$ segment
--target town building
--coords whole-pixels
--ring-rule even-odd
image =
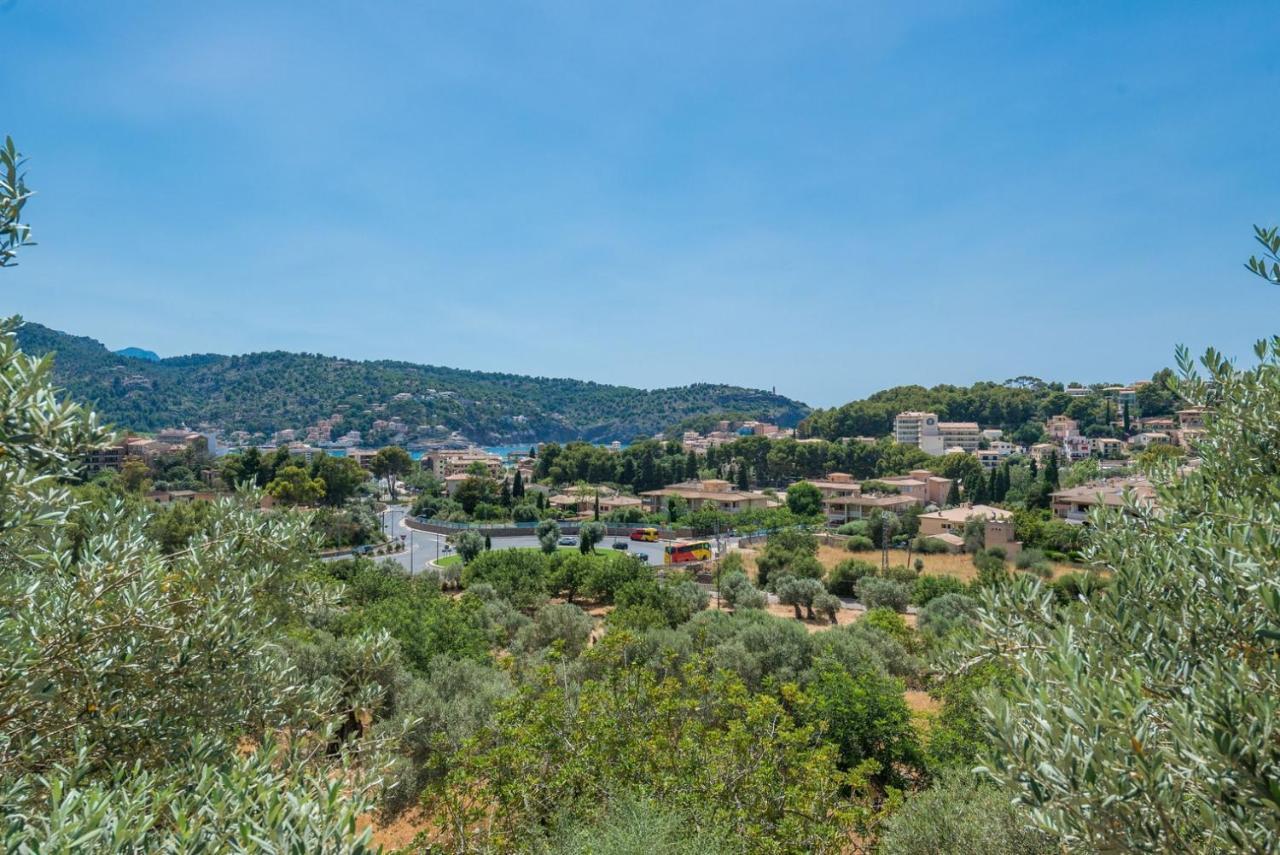
[[[874,511],[901,513],[910,508],[921,505],[919,499],[909,495],[868,493],[857,492],[851,494],[831,497],[823,500],[824,511],[829,525],[836,526],[868,516]]]
[[[1046,434],[1055,440],[1060,441],[1079,434],[1077,421],[1064,415],[1054,415],[1045,422],[1044,427]]]
[[[920,514],[919,519],[920,524],[919,535],[923,537],[934,537],[945,534],[961,535],[968,520],[976,517],[988,521],[1012,521],[1013,515],[1010,511],[986,505],[967,505]]]
[[[640,498],[621,494],[613,488],[603,485],[596,486],[575,486],[567,488],[564,492],[550,497],[549,503],[552,507],[565,512],[578,515],[593,515],[598,501],[600,513],[604,515],[616,510],[635,508],[642,509],[643,504]]]
[[[1041,465],[1047,462],[1050,457],[1061,454],[1061,449],[1059,444],[1046,442],[1033,444],[1028,451],[1029,456]]]
[[[901,444],[914,445],[929,454],[937,456],[949,452],[954,449],[970,453],[979,447],[981,437],[980,426],[975,422],[939,422],[936,412],[908,411],[897,414],[894,423],[894,439]]]
[[[734,514],[749,510],[757,510],[777,507],[780,503],[772,497],[762,493],[736,490],[729,482],[717,479],[681,482],[656,490],[647,491],[640,494],[645,510],[652,513],[665,510],[668,498],[683,498],[692,512],[708,508],[730,514]]]
[[[1090,439],[1077,433],[1062,439],[1062,448],[1065,459],[1070,462],[1077,462],[1091,456],[1093,447]]]
[[[1130,494],[1138,504],[1150,504],[1154,502],[1154,488],[1145,477],[1136,476],[1127,478],[1114,478],[1056,491],[1051,494],[1051,510],[1055,516],[1068,522],[1078,524],[1086,522],[1088,512],[1099,506],[1112,507],[1124,507],[1126,493]]]
[[[1130,437],[1129,442],[1132,447],[1142,449],[1155,445],[1171,445],[1173,440],[1170,433],[1162,431],[1146,431]]]
[[[476,448],[467,449],[448,449],[434,450],[424,454],[420,461],[421,467],[442,480],[454,474],[467,472],[476,464],[480,464],[492,478],[501,478],[505,472],[504,462],[501,457]]]
[[[1091,451],[1093,455],[1106,459],[1116,459],[1121,457],[1125,454],[1127,447],[1126,443],[1119,439],[1108,437],[1098,437],[1090,440]]]

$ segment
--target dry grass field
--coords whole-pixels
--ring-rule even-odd
[[[952,576],[964,582],[972,581],[976,576],[976,569],[973,565],[971,556],[964,554],[948,554],[922,555],[912,552],[911,561],[913,565],[916,558],[922,559],[924,566],[923,572],[927,574]],[[880,551],[851,552],[833,545],[821,544],[817,557],[825,567],[830,568],[847,558],[855,558],[879,565]],[[750,576],[756,578],[755,556],[760,552],[756,549],[742,549],[741,553]],[[889,552],[890,566],[906,566],[908,560],[907,551],[895,549]],[[1053,566],[1052,579],[1070,572],[1078,572],[1083,568],[1056,562]]]

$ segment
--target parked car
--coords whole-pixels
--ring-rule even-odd
[[[567,535],[561,537],[558,541],[558,545],[563,546],[574,546],[578,545],[578,538],[575,536]]]
[[[352,550],[354,555],[364,555],[373,552],[374,546],[366,544],[357,546]]]
[[[644,553],[632,553],[634,558],[642,563],[649,563],[649,558],[648,554]]]
[[[625,551],[629,549],[629,544],[627,541],[615,540],[612,544],[612,548],[616,550]]]

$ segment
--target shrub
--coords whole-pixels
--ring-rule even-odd
[[[876,575],[876,567],[869,562],[856,559],[847,559],[840,562],[830,570],[827,579],[828,590],[832,593],[841,596],[853,596],[855,592],[858,581],[866,576]]]
[[[870,576],[860,580],[857,587],[859,600],[869,609],[884,607],[900,612],[905,611],[910,599],[910,588],[904,583],[885,578]]]
[[[849,551],[853,552],[870,551],[876,548],[872,540],[867,535],[854,535],[849,537],[844,547]]]
[[[548,562],[543,554],[527,550],[500,550],[485,552],[464,567],[462,578],[464,587],[470,588],[474,583],[487,583],[501,597],[507,600],[517,608],[530,609],[540,604],[545,598]]]
[[[950,551],[950,547],[943,541],[933,537],[922,536],[915,538],[912,544],[913,551],[926,555],[937,554],[942,554]]]
[[[896,565],[888,568],[884,571],[880,575],[891,580],[901,582],[910,586],[914,584],[918,577],[917,571],[901,565]]]
[[[866,536],[868,529],[867,524],[865,520],[854,520],[840,525],[836,530],[837,534],[845,536]]]
[[[1035,829],[1026,810],[1014,803],[1012,796],[994,787],[977,783],[971,774],[957,772],[944,775],[929,788],[911,797],[889,820],[877,851],[885,855],[934,855],[938,853],[1000,853],[1004,855],[1050,855],[1060,850],[1054,841]]]
[[[766,597],[751,584],[746,574],[740,571],[733,571],[721,577],[720,590],[720,596],[729,607],[734,609],[751,608],[763,608],[767,601]]]
[[[1042,562],[1046,560],[1046,555],[1042,550],[1034,548],[1028,548],[1021,551],[1017,556],[1015,560],[1015,567],[1020,570],[1024,570],[1028,569],[1033,565]]]
[[[576,658],[586,647],[594,624],[591,618],[579,607],[567,604],[547,604],[538,610],[531,623],[521,629],[516,637],[516,646],[526,652],[532,652],[556,645],[558,650],[567,658]]]
[[[974,554],[972,561],[978,572],[977,577],[977,584],[984,587],[1000,584],[1008,581],[1009,577],[1006,563],[1003,557],[984,549]]]
[[[883,632],[909,650],[914,646],[915,640],[911,629],[899,613],[891,609],[883,607],[877,607],[869,610],[860,621],[863,625]]]
[[[957,591],[943,594],[929,600],[920,610],[917,620],[917,630],[928,644],[935,643],[960,627],[969,625],[978,611],[979,606],[978,601]]]
[[[810,556],[802,556],[791,562],[788,568],[788,572],[797,578],[814,579],[821,580],[826,574],[826,569],[817,558]]]
[[[912,603],[917,606],[922,607],[937,598],[949,594],[959,594],[965,592],[966,586],[961,581],[953,577],[937,575],[923,575],[916,579],[912,589]]]

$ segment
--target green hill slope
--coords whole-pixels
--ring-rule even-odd
[[[29,321],[19,331],[20,345],[29,353],[55,353],[55,378],[74,398],[92,403],[104,420],[121,427],[147,431],[180,424],[267,434],[285,428],[301,429],[336,413],[344,416],[336,433],[360,429],[372,443],[390,440],[397,431],[374,427],[375,422],[399,420],[409,427],[405,440],[422,440],[457,431],[480,443],[555,439],[624,440],[652,434],[691,417],[735,412],[790,427],[810,412],[805,404],[768,392],[731,386],[706,384],[650,390],[580,381],[472,371],[392,361],[355,361],[315,354],[275,352],[228,356],[210,354],[173,357],[151,362],[115,354],[91,338],[69,335]]]

